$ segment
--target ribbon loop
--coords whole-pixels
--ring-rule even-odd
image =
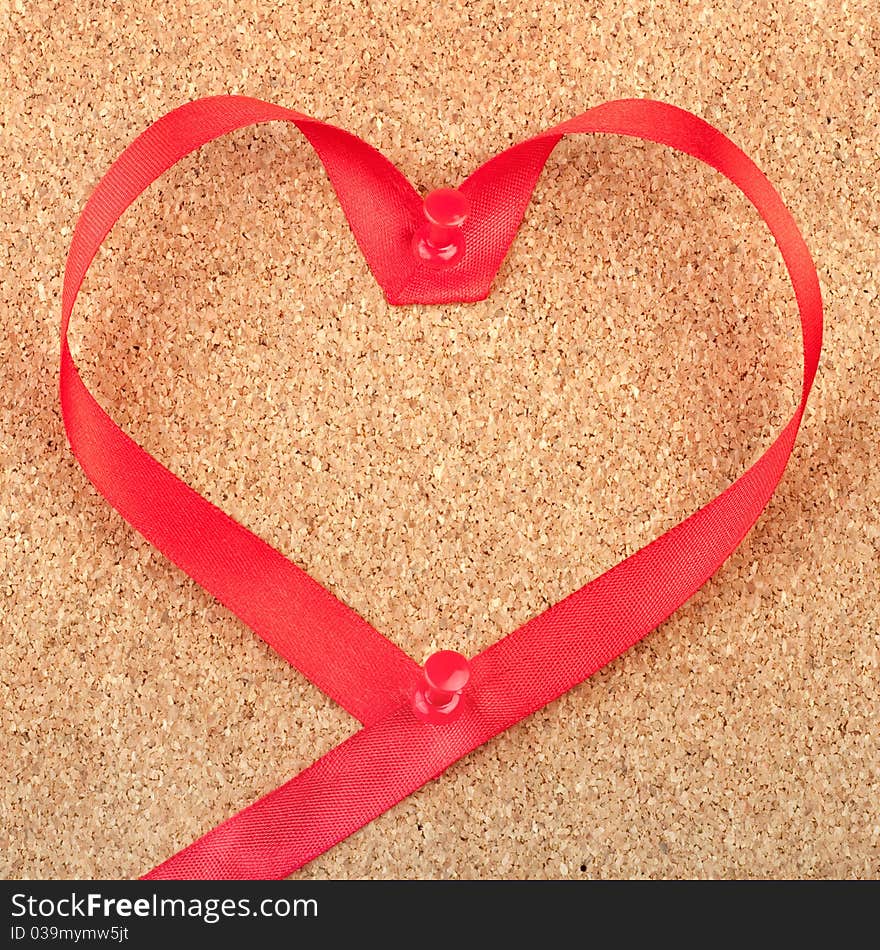
[[[750,159],[719,131],[685,110],[645,99],[608,102],[503,152],[474,172],[459,188],[471,209],[463,227],[465,252],[449,269],[430,268],[412,253],[412,236],[422,220],[422,201],[401,173],[373,148],[351,134],[292,111],[244,97],[217,97],[188,104],[159,120],[126,149],[90,197],[74,232],[63,287],[60,389],[64,421],[73,451],[93,484],[132,525],[257,632],[282,655],[363,722],[365,727],[298,775],[159,866],[148,877],[283,877],[390,808],[475,748],[577,684],[637,642],[693,595],[738,545],[771,498],[790,456],[817,368],[822,338],[822,301],[815,266],[794,221],[770,182]],[[770,228],[789,271],[800,313],[804,358],[802,395],[795,413],[763,455],[725,491],[674,528],[476,656],[469,665],[470,678],[450,717],[414,713],[413,696],[423,685],[419,665],[294,564],[196,493],[137,445],[108,416],[85,387],[70,354],[66,336],[74,301],[96,249],[125,208],[159,175],[191,150],[233,129],[276,118],[295,123],[318,151],[369,266],[392,304],[468,301],[485,297],[517,231],[543,166],[558,141],[566,134],[612,133],[664,143],[718,169],[749,198]]]
[[[154,123],[122,153],[94,190],[76,226],[69,251],[62,295],[60,394],[64,423],[72,450],[95,487],[125,519],[176,564],[237,615],[283,657],[363,723],[380,720],[407,699],[420,674],[416,662],[292,562],[198,494],[145,451],[117,426],[86,389],[70,353],[67,335],[72,310],[87,269],[103,239],[125,210],[154,180],[184,156],[221,135],[255,123],[277,120],[290,121],[325,144],[335,142],[335,170],[351,148],[351,135],[293,111],[243,97],[213,97],[186,104]],[[364,201],[360,186],[351,194]]]

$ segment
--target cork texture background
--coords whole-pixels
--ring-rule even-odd
[[[353,732],[357,724],[123,522],[94,490],[68,450],[56,400],[61,280],[72,229],[89,193],[120,151],[151,122],[188,99],[224,92],[254,95],[344,126],[379,148],[422,189],[455,184],[498,150],[607,99],[642,95],[681,105],[715,124],[759,163],[793,211],[817,263],[826,306],[826,342],[817,383],[788,472],[759,524],[716,576],[667,623],[597,676],[473,754],[299,873],[334,878],[877,877],[880,866],[878,399],[880,384],[878,99],[880,13],[875,2],[466,3],[61,2],[0,0],[0,191],[5,229],[0,249],[0,566],[2,701],[0,872],[4,877],[136,877],[299,770]],[[290,557],[420,661],[434,648],[476,653],[712,499],[765,448],[793,410],[801,366],[798,314],[779,254],[756,212],[725,178],[668,149],[609,136],[575,137],[556,148],[488,301],[462,306],[389,308],[363,260],[317,158],[294,127],[275,123],[229,135],[181,162],[146,193],[113,230],[89,273],[73,317],[73,345],[86,382],[117,422],[174,472]]]

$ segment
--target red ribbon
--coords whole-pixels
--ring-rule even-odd
[[[352,134],[293,111],[246,97],[206,98],[180,107],[153,124],[124,151],[97,186],[78,221],[68,257],[63,289],[60,391],[64,421],[72,450],[96,488],[130,524],[231,610],[286,659],[363,723],[363,728],[298,775],[161,864],[147,878],[280,878],[288,875],[431,780],[464,755],[590,676],[650,632],[699,589],[737,546],[764,509],[782,475],[799,428],[821,351],[822,303],[815,266],[794,221],[769,181],[747,156],[715,128],[682,109],[646,99],[608,102],[511,148],[485,163],[460,186],[472,209],[463,230],[467,251],[448,271],[428,268],[411,252],[412,235],[422,222],[422,201],[407,179],[377,151]],[[604,132],[640,138],[671,146],[717,168],[751,200],[773,233],[791,278],[800,312],[804,355],[803,390],[795,414],[756,463],[711,502],[660,537],[473,658],[461,716],[454,723],[432,726],[417,719],[410,705],[421,671],[411,658],[294,564],[194,491],[143,450],[113,422],[87,390],[72,359],[67,340],[69,320],[82,280],[101,242],[129,204],[178,159],[229,131],[272,119],[293,122],[319,154],[366,260],[391,304],[440,303],[484,299],[515,235],[545,161],[564,134]]]

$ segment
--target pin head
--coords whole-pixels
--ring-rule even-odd
[[[423,667],[423,679],[413,698],[413,710],[419,719],[425,722],[438,725],[454,721],[462,711],[461,693],[469,681],[470,675],[468,659],[455,651],[447,650],[435,653],[428,658]]]
[[[448,693],[459,693],[463,690],[470,678],[469,664],[467,659],[458,652],[450,650],[443,650],[435,653],[428,657],[424,665],[424,676],[429,686],[438,691]]]
[[[440,188],[429,192],[424,200],[423,208],[425,216],[429,223],[445,228],[461,228],[468,216],[470,208],[467,198],[458,189],[446,188]]]
[[[458,190],[450,188],[441,188],[430,192],[424,199],[423,210],[426,221],[415,233],[413,237],[412,246],[415,256],[428,265],[438,268],[446,268],[455,263],[464,252],[465,244],[461,229],[468,217],[470,210],[469,200]]]

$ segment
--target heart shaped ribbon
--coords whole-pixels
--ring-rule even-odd
[[[503,152],[475,171],[459,188],[471,209],[462,229],[466,252],[448,269],[433,269],[412,252],[413,235],[424,222],[422,200],[405,177],[378,152],[353,134],[290,110],[247,97],[223,96],[199,100],[180,107],[153,124],[124,151],[97,186],[77,223],[67,260],[62,297],[60,393],[64,423],[73,452],[93,484],[132,526],[244,621],[274,649],[359,720],[364,727],[305,770],[158,866],[146,878],[280,878],[288,875],[431,780],[464,755],[590,676],[650,632],[699,589],[737,546],[766,506],[788,462],[822,350],[822,302],[815,266],[794,221],[771,184],[753,162],[724,135],[691,113],[650,99],[610,101]],[[292,121],[312,144],[326,168],[359,246],[391,305],[483,300],[514,238],[546,159],[563,136],[576,133],[612,133],[663,143],[707,163],[729,178],[754,204],[776,239],[794,287],[801,318],[804,361],[802,394],[795,413],[762,456],[719,496],[669,531],[473,658],[457,719],[439,724],[428,724],[413,711],[413,698],[424,680],[418,664],[293,563],[195,492],[136,444],[111,419],[86,388],[73,361],[67,339],[70,316],[87,269],[107,233],[132,201],[181,157],[231,130],[270,120]]]

